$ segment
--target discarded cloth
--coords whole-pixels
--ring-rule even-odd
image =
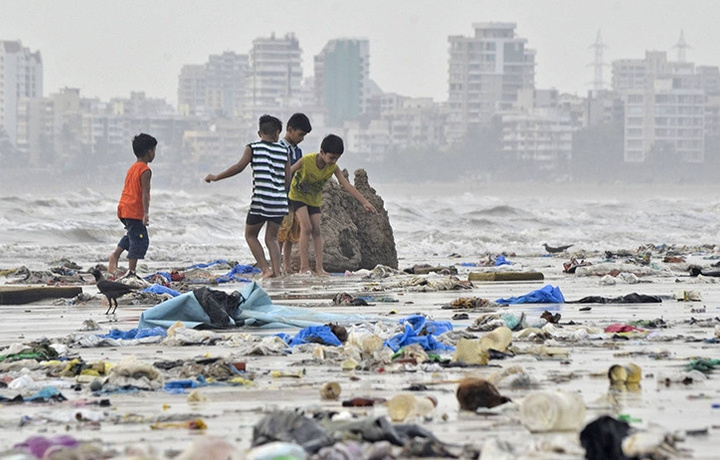
[[[241,293],[235,292],[231,294],[217,290],[212,290],[206,287],[202,287],[193,291],[180,295],[157,305],[145,311],[141,315],[138,327],[143,328],[153,327],[170,328],[176,321],[181,321],[189,328],[207,327],[216,328],[228,328],[243,324],[242,320],[236,316],[239,305],[246,299]]]
[[[623,304],[634,303],[661,303],[662,299],[657,296],[640,294],[636,293],[632,293],[626,295],[613,298],[609,298],[598,296],[589,296],[573,301],[566,301],[566,303],[599,303],[603,304],[610,303],[619,303]]]
[[[609,416],[602,416],[584,427],[580,434],[580,440],[581,444],[586,450],[585,458],[589,460],[623,460],[627,459],[622,449],[622,441],[630,433],[630,425],[626,422],[617,420]]]
[[[79,441],[72,437],[67,435],[59,435],[51,437],[37,436],[32,436],[26,439],[24,442],[14,445],[14,449],[26,451],[38,458],[44,458],[45,453],[51,448],[56,446],[63,447],[67,447],[71,448],[80,445]],[[12,458],[21,458],[20,456]]]
[[[0,402],[7,403],[36,402],[47,402],[51,401],[58,402],[66,401],[67,399],[58,389],[52,386],[47,386],[30,396],[24,397],[20,394],[13,398],[8,398],[0,395]]]
[[[558,286],[557,288],[550,285],[547,285],[542,288],[522,296],[497,299],[495,302],[502,304],[512,304],[535,303],[565,303],[564,297]]]
[[[631,325],[616,323],[607,326],[604,330],[604,332],[609,333],[622,333],[639,332],[643,333],[648,331]]]
[[[275,441],[292,442],[299,444],[309,453],[314,453],[324,447],[334,444],[335,440],[314,420],[294,411],[276,411],[267,415],[253,427],[252,446],[255,447]]]

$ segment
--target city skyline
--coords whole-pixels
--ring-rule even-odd
[[[255,38],[295,33],[302,49],[304,78],[313,74],[313,59],[332,38],[367,38],[370,43],[370,76],[383,91],[444,101],[448,91],[448,36],[471,35],[476,22],[516,22],[518,35],[527,39],[527,47],[537,51],[536,87],[583,95],[593,86],[592,45],[599,29],[607,46],[604,62],[627,58],[643,58],[645,50],[667,50],[669,59],[677,56],[673,48],[682,30],[689,45],[686,59],[699,65],[717,65],[720,46],[714,36],[713,12],[720,12],[720,3],[700,0],[688,8],[676,1],[637,1],[629,4],[591,0],[451,2],[416,1],[364,2],[362,8],[350,9],[349,3],[326,0],[307,2],[276,1],[261,9],[251,3],[213,0],[175,11],[177,2],[161,1],[146,4],[135,0],[97,3],[83,0],[51,2],[5,2],[0,20],[4,40],[21,40],[25,47],[42,52],[46,95],[64,87],[80,88],[84,96],[107,100],[137,91],[176,104],[178,76],[183,65],[205,63],[209,55],[230,51],[247,54]],[[609,86],[611,69],[605,68],[604,79]]]

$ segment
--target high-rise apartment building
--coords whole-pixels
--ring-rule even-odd
[[[178,93],[178,110],[181,114],[190,115],[206,115],[233,118],[245,103],[246,92],[248,85],[249,60],[247,55],[227,51],[219,55],[210,55],[207,63],[203,65],[183,65],[179,78]]]
[[[684,62],[668,62],[666,52],[653,51],[647,52],[644,60],[626,60],[613,62],[613,89],[622,95],[625,104],[624,117],[624,161],[629,162],[643,162],[649,159],[652,151],[660,152],[670,147],[684,162],[704,162],[705,91],[702,87],[702,79],[696,72],[692,63]]]
[[[41,98],[43,94],[43,66],[40,52],[32,52],[19,41],[0,41],[0,126],[6,133],[15,148],[17,144],[17,124],[18,104],[22,98]]]
[[[206,66],[206,104],[214,114],[230,118],[234,117],[237,111],[243,106],[249,69],[249,60],[248,55],[227,51],[220,55],[211,55]]]
[[[274,108],[291,105],[291,100],[300,93],[303,75],[302,68],[302,51],[294,34],[288,34],[281,38],[277,38],[274,34],[267,38],[258,38],[253,41],[253,46],[249,54],[249,74],[246,97],[247,106]]]
[[[449,117],[447,138],[452,141],[460,140],[469,132],[488,122],[494,114],[511,109],[516,101],[519,89],[534,89],[535,51],[525,47],[528,40],[515,36],[515,23],[473,23],[474,33],[473,37],[457,36],[449,36],[449,79],[448,95]]]
[[[330,126],[342,126],[344,122],[358,120],[362,114],[366,112],[369,99],[370,84],[369,71],[369,41],[365,39],[336,39],[328,42],[320,53],[314,59],[315,77],[314,81],[316,98],[327,110],[327,121]]]
[[[181,69],[178,82],[178,112],[184,116],[205,114],[206,73],[206,69],[205,65],[184,65]]]

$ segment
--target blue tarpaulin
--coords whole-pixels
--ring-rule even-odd
[[[98,337],[105,338],[129,340],[135,339],[139,339],[152,336],[159,336],[166,337],[167,335],[165,329],[158,327],[151,327],[145,328],[142,327],[138,328],[134,328],[127,331],[123,331],[118,329],[112,329],[108,334],[102,335],[98,335]]]
[[[186,269],[205,268],[215,265],[225,263],[227,263],[227,261],[223,259],[219,259],[208,263],[200,263],[196,264],[186,267]]]
[[[494,266],[509,265],[511,265],[511,262],[507,261],[505,257],[502,255],[498,255],[495,262]]]
[[[558,287],[554,287],[550,285],[547,285],[542,288],[522,296],[498,299],[494,302],[502,304],[513,304],[536,303],[566,303],[563,295]]]
[[[161,285],[156,283],[149,287],[140,292],[146,293],[163,294],[171,294],[174,298],[182,294],[180,292]]]
[[[308,308],[274,305],[267,293],[256,282],[252,282],[240,291],[240,302],[237,309],[231,315],[229,327],[233,327],[237,323],[256,327],[273,328],[318,326],[330,323],[337,323],[341,325],[348,325],[365,321],[386,321],[379,317],[355,314],[338,314],[326,313]],[[139,321],[138,328],[149,328],[158,326],[166,329],[170,327],[177,321],[181,321],[189,328],[195,328],[199,326],[211,326],[211,319],[200,304],[192,291],[161,303],[143,312]]]
[[[398,321],[405,326],[404,332],[396,335],[386,340],[383,345],[390,347],[394,352],[405,346],[416,343],[422,346],[424,350],[453,350],[453,347],[441,343],[436,340],[436,336],[453,329],[452,324],[448,321],[433,321],[422,315],[412,315]]]
[[[330,327],[326,325],[320,326],[310,326],[299,331],[295,336],[291,337],[287,334],[282,333],[277,335],[283,339],[288,345],[293,346],[308,343],[320,343],[325,345],[340,346],[343,344],[332,331]]]
[[[238,275],[245,274],[254,274],[261,273],[261,270],[251,266],[238,264],[233,267],[229,272],[224,275],[219,276],[216,280],[220,283],[224,283],[234,281],[246,282],[250,282],[251,280],[245,277],[240,276]]]

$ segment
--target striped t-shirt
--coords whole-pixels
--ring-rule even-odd
[[[253,194],[249,213],[269,218],[284,217],[288,212],[288,206],[287,193],[285,187],[285,169],[288,158],[288,149],[280,143],[272,143],[264,141],[257,141],[248,145],[253,151],[251,163],[253,170]]]

